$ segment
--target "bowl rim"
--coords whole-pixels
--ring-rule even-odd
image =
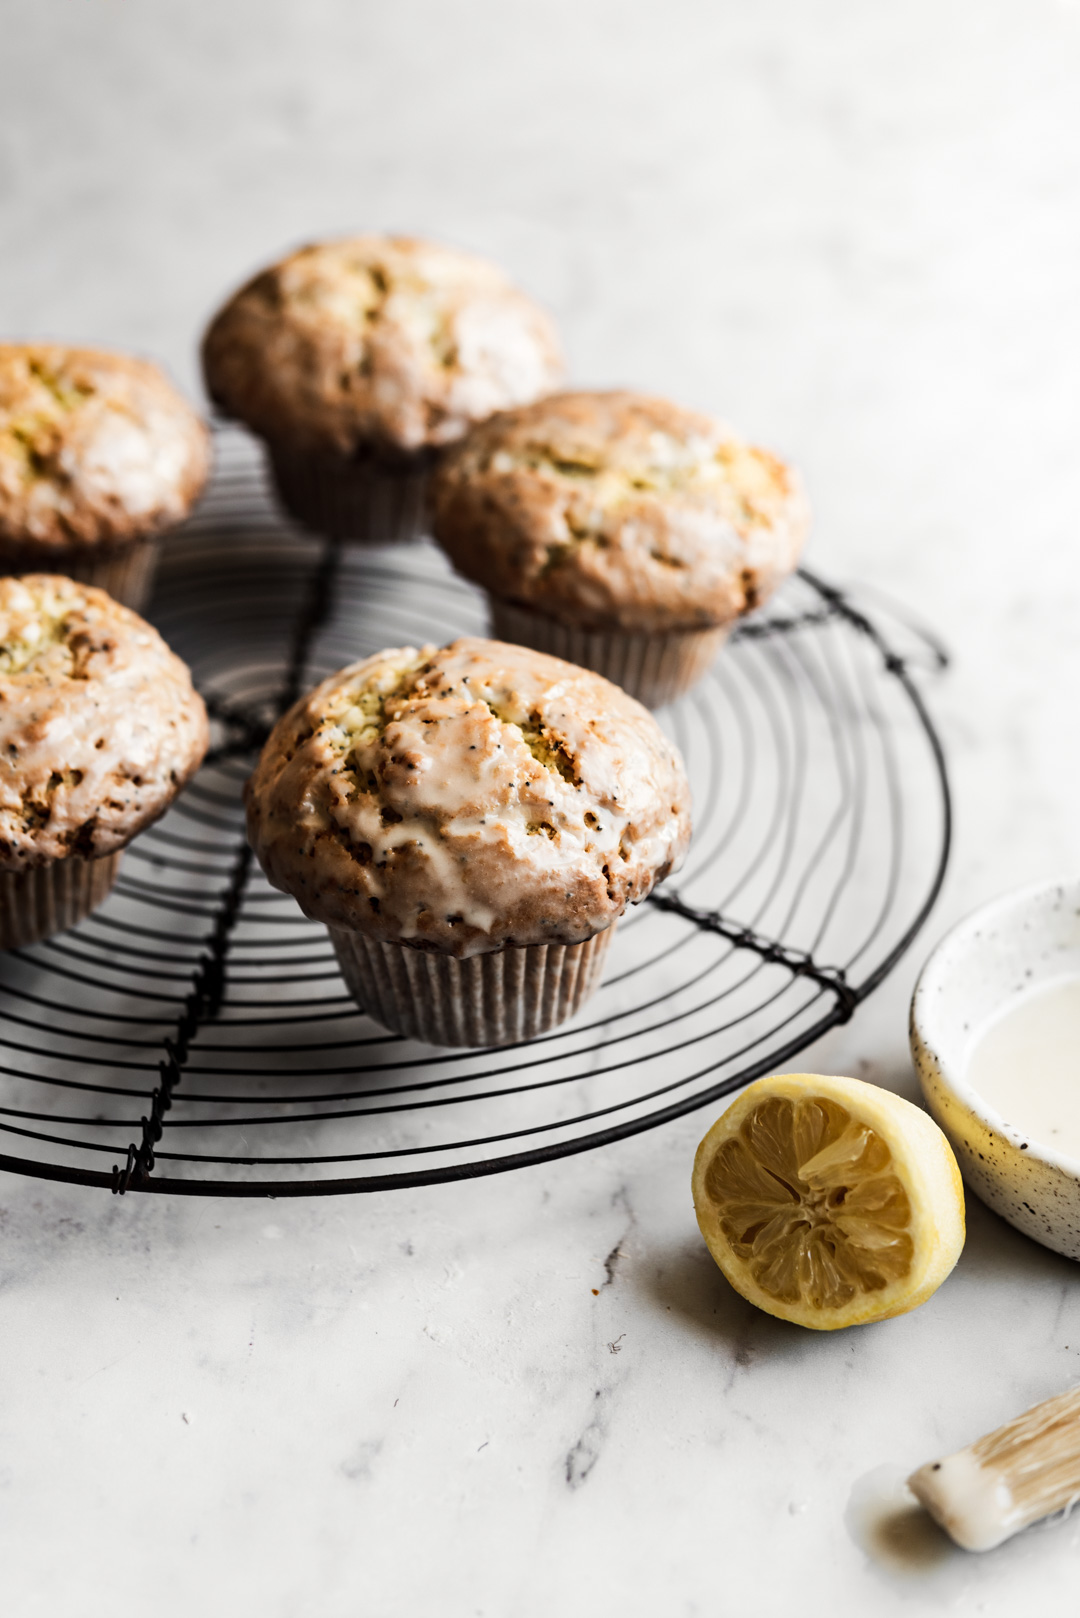
[[[1033,882],[1007,891],[968,912],[941,938],[920,971],[912,997],[910,1012],[910,1031],[916,1068],[922,1081],[922,1072],[914,1046],[916,1039],[931,1054],[943,1085],[967,1110],[1027,1160],[1041,1162],[1080,1182],[1080,1158],[1031,1138],[1003,1118],[957,1068],[954,1063],[945,1061],[933,1037],[928,1037],[927,1023],[933,1020],[929,1010],[937,994],[951,992],[950,975],[955,952],[1001,913],[1021,912],[1051,894],[1073,891],[1080,911],[1080,876]],[[1062,978],[1047,979],[1047,987]]]

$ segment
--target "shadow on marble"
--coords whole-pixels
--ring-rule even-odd
[[[763,1313],[738,1295],[722,1275],[697,1233],[651,1255],[653,1261],[635,1281],[651,1306],[663,1313],[670,1313],[701,1338],[713,1344],[719,1339],[729,1347],[738,1366],[743,1367],[759,1356],[784,1357],[805,1350],[810,1335],[801,1328]]]
[[[852,1490],[844,1520],[851,1536],[879,1570],[899,1576],[927,1574],[964,1555],[910,1493],[903,1470],[889,1463],[876,1468],[858,1480]]]
[[[1073,1566],[1080,1537],[1080,1526],[1074,1517],[1060,1515],[1044,1520],[987,1553],[969,1553],[958,1548],[917,1503],[906,1486],[905,1468],[886,1462],[858,1479],[852,1488],[844,1516],[846,1530],[880,1584],[926,1611],[965,1607],[972,1598],[982,1610],[981,1596],[1001,1586],[1003,1580],[1029,1582],[1042,1570],[1064,1571]]]
[[[1054,1252],[1018,1231],[980,1201],[969,1188],[965,1187],[967,1233],[964,1248],[954,1273],[972,1282],[1001,1284],[1020,1280],[1062,1287],[1075,1285],[1080,1276],[1080,1265]]]

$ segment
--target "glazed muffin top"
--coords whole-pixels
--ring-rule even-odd
[[[484,639],[465,638],[443,648],[386,650],[335,674],[294,706],[275,727],[247,789],[249,839],[271,883],[294,896],[311,918],[370,937],[464,957],[515,945],[581,942],[602,930],[681,863],[690,838],[689,791],[680,757],[647,711],[606,679],[545,654]]]
[[[433,489],[434,533],[459,571],[490,592],[584,629],[659,631],[724,625],[760,604],[796,565],[809,522],[805,498],[795,473],[774,455],[745,443],[719,422],[659,399],[627,391],[561,393],[495,416],[474,428],[438,467]]]
[[[27,546],[67,549],[111,548],[149,536],[184,518],[205,484],[209,466],[209,435],[202,421],[161,372],[149,362],[110,352],[46,343],[0,343],[0,551],[12,552]]]
[[[100,590],[54,574],[0,578],[0,870],[10,872],[72,856],[97,857],[114,852],[162,813],[204,757],[208,738],[207,714],[186,667],[151,626]]]
[[[564,365],[552,320],[485,259],[412,238],[369,235],[305,247],[262,272],[236,293],[211,323],[202,346],[206,383],[213,400],[265,438],[345,457],[362,448],[377,447],[392,455],[447,444],[493,411],[533,399],[561,381]]]

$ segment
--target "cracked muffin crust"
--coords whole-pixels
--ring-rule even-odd
[[[797,475],[776,456],[747,444],[711,418],[635,392],[564,392],[490,418],[447,454],[433,480],[434,534],[458,570],[496,596],[583,629],[651,632],[715,627],[729,623],[763,602],[796,564],[808,526],[808,508]]]
[[[54,574],[0,578],[0,872],[15,873],[75,856],[94,860],[115,852],[163,812],[202,760],[208,741],[207,715],[186,668],[149,624],[99,590]]]
[[[457,439],[473,422],[507,406],[533,399],[561,380],[563,364],[554,326],[547,314],[513,286],[496,266],[466,253],[411,238],[367,235],[304,247],[261,273],[239,290],[214,319],[204,339],[203,360],[208,390],[216,402],[267,440],[344,458],[374,447],[389,456],[440,446]]]
[[[601,677],[541,653],[478,638],[464,638],[442,648],[388,650],[339,671],[296,704],[276,725],[247,789],[249,839],[271,883],[294,896],[306,914],[336,929],[352,929],[377,942],[409,945],[463,958],[516,946],[581,943],[605,929],[681,863],[690,839],[689,789],[680,757],[648,712]]]
[[[33,552],[41,562],[68,554],[115,549],[149,537],[184,518],[206,482],[209,466],[209,433],[197,415],[155,365],[126,355],[49,343],[0,343],[0,557]]]

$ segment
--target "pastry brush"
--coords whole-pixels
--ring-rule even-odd
[[[1080,1387],[1037,1405],[959,1452],[920,1467],[907,1481],[919,1501],[959,1546],[971,1551],[989,1550],[1046,1515],[1068,1511],[1080,1498]]]

